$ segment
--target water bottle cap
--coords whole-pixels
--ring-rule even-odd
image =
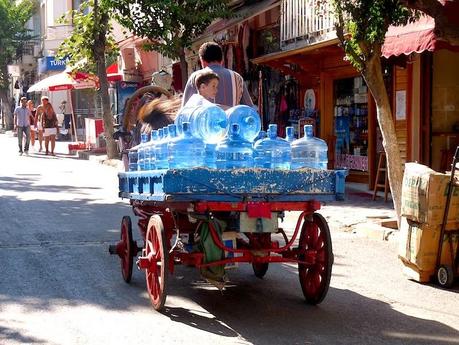
[[[158,130],[158,134],[159,138],[163,138],[164,132],[162,128],[161,128],[159,129]]]
[[[286,132],[288,136],[289,136],[293,135],[294,129],[292,126],[288,126],[287,128],[286,126]]]
[[[188,122],[183,122],[182,125],[182,130],[184,133],[188,133],[190,130],[190,123]]]
[[[152,130],[151,133],[151,140],[157,140],[159,136],[159,134],[158,130]]]
[[[176,125],[174,124],[169,124],[168,127],[168,131],[171,137],[175,137],[176,135]]]
[[[146,142],[148,138],[147,134],[146,133],[142,133],[141,136],[141,142]]]
[[[304,125],[304,132],[306,137],[313,137],[313,126],[311,125]]]
[[[234,134],[238,134],[240,129],[239,124],[235,123],[231,124],[231,133]]]

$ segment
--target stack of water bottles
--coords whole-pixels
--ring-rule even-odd
[[[266,132],[261,130],[261,123],[259,114],[252,108],[241,104],[225,111],[213,104],[207,104],[196,107],[183,108],[177,116],[174,124],[157,130],[153,130],[150,135],[142,134],[140,144],[129,152],[129,170],[134,171],[176,169],[186,169],[200,167],[223,169],[246,168],[257,168],[280,169],[286,170],[304,168],[327,169],[327,144],[322,140],[313,136],[313,127],[309,125],[304,126],[304,137],[295,140],[293,127],[286,127],[286,138],[281,138],[277,136],[278,129],[276,124],[270,124]]]

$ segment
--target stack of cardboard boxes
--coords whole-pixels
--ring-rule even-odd
[[[454,188],[447,219],[446,231],[441,248],[439,246],[441,227],[445,210],[448,188],[451,175],[439,173],[425,166],[415,163],[406,163],[402,191],[402,198],[399,257],[405,266],[404,271],[411,278],[420,282],[428,282],[436,271],[436,261],[438,250],[442,249],[441,264],[451,265],[459,243],[459,235],[457,231],[459,227],[459,188]],[[449,238],[451,238],[453,246],[453,254],[450,249]]]

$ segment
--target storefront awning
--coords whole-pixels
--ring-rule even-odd
[[[434,32],[435,28],[435,22],[433,18],[428,16],[421,16],[418,21],[402,26],[390,26],[386,34],[385,41],[382,48],[382,56],[388,58],[392,56],[408,55],[412,53],[420,53],[424,51],[434,51],[436,47],[437,43],[436,37]]]

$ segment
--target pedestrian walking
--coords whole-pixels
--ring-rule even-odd
[[[32,100],[28,100],[27,103],[27,107],[30,111],[31,112],[30,123],[30,142],[32,147],[34,147],[35,143],[36,133],[37,129],[36,120],[36,110],[34,106],[34,104]],[[41,148],[41,143],[40,146]]]
[[[58,123],[57,116],[47,96],[43,96],[41,99],[41,104],[37,108],[37,114],[41,123],[43,129],[43,133],[45,144],[46,155],[55,155],[54,150],[55,146],[55,142],[58,129]],[[51,142],[51,151],[49,148]]]
[[[182,107],[186,104],[189,98],[194,94],[198,93],[196,82],[196,79],[202,72],[209,71],[216,73],[219,78],[219,87],[215,99],[215,103],[226,108],[232,107],[239,104],[244,104],[249,106],[253,106],[253,103],[243,79],[241,75],[227,68],[223,67],[223,53],[221,48],[216,42],[206,42],[199,48],[199,56],[203,69],[192,73],[189,78],[185,87],[184,94],[182,100]]]
[[[32,115],[30,111],[27,107],[27,97],[21,97],[20,102],[20,106],[16,107],[14,111],[14,118],[13,122],[14,124],[14,130],[17,130],[18,143],[19,149],[19,154],[21,155],[25,152],[26,155],[28,155],[30,139],[30,119],[31,115]],[[25,134],[25,139],[24,152],[23,149],[23,137]]]
[[[68,104],[66,100],[63,100],[60,105],[59,108],[61,112],[64,116],[63,124],[63,128],[67,130],[68,129],[70,128],[71,116],[70,106]]]

